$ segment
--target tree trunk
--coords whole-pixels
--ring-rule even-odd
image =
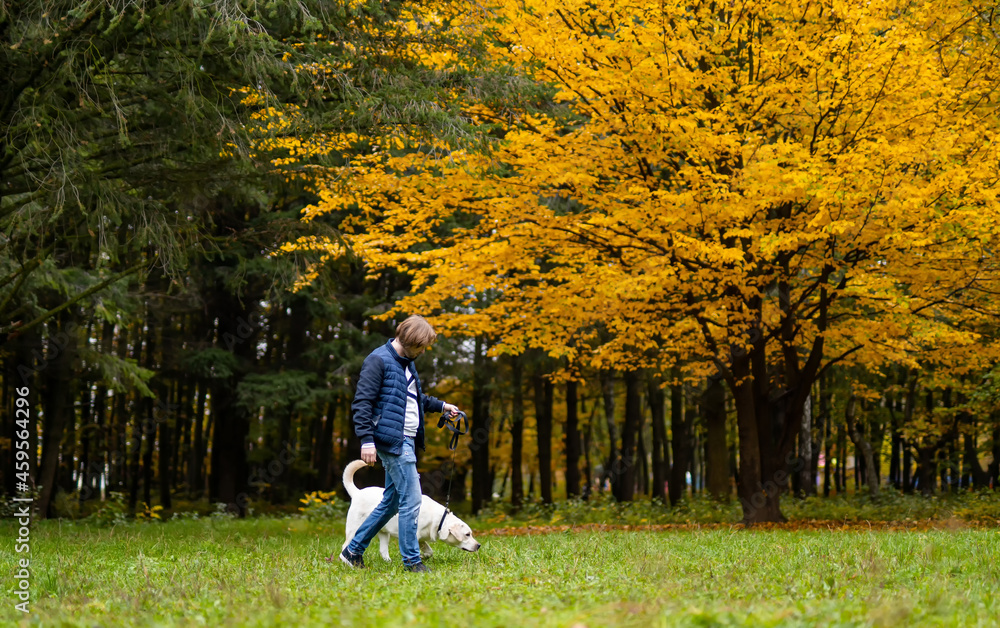
[[[885,426],[877,413],[871,413],[869,419],[869,429],[872,452],[872,458],[873,468],[872,472],[874,480],[881,487],[882,473],[882,451],[885,438]]]
[[[725,401],[725,389],[720,377],[710,377],[706,388],[702,395],[701,405],[707,433],[706,463],[707,487],[711,496],[718,501],[726,501],[730,496],[729,484],[729,454],[727,440]]]
[[[639,390],[639,380],[637,371],[627,371],[625,375],[626,394],[625,403],[625,419],[622,431],[621,462],[617,475],[617,486],[615,490],[616,498],[621,502],[632,501],[634,497],[636,472],[636,445],[639,416],[641,410]]]
[[[902,484],[904,493],[912,493],[913,487],[912,466],[913,468],[912,449],[906,438],[901,439],[902,455]]]
[[[70,364],[70,382],[60,390],[61,394],[67,396],[69,408],[61,440],[58,446],[59,452],[59,462],[55,484],[56,492],[63,492],[68,496],[76,490],[76,483],[74,477],[78,456],[77,424],[79,419],[76,408],[81,403],[77,401],[79,395],[82,400],[83,392],[77,390],[86,387],[87,383],[80,380],[77,376],[74,364]],[[84,338],[91,338],[89,324],[85,329],[81,330]],[[86,421],[90,417],[83,417]]]
[[[600,377],[603,404],[609,443],[609,453],[602,473],[601,482],[602,488],[607,482],[613,491],[616,491],[618,469],[620,465],[615,414],[614,386],[613,371],[602,371]]]
[[[533,384],[536,425],[539,474],[539,489],[542,502],[547,504],[552,503],[552,486],[551,471],[552,455],[551,451],[553,387],[552,382],[544,378],[541,364],[539,363],[532,378]]]
[[[845,412],[845,419],[848,430],[855,445],[861,452],[864,458],[864,468],[866,475],[865,480],[872,498],[877,498],[879,493],[879,481],[873,458],[873,452],[871,444],[863,435],[856,419],[856,407],[857,397],[852,393],[848,400]]]
[[[541,366],[539,366],[534,379],[537,432],[539,475],[539,489],[542,502],[546,504],[551,504],[553,500],[552,491],[552,437],[553,403],[554,386],[551,380],[544,378],[541,372]]]
[[[692,499],[702,487],[702,468],[704,449],[696,424],[700,417],[700,411],[698,405],[701,395],[696,395],[693,388],[685,385],[685,414],[684,412],[685,422],[688,427],[688,434],[691,454],[688,470],[690,474],[690,486]]]
[[[698,429],[692,429],[692,463],[690,468],[691,474],[691,490],[692,498],[696,497],[704,488],[704,461],[705,447]],[[693,405],[688,408],[691,416],[698,416],[699,412],[698,407]]]
[[[668,492],[671,506],[676,506],[685,493],[687,484],[686,477],[692,458],[692,445],[690,437],[690,417],[685,417],[684,406],[684,390],[682,382],[676,381],[671,385],[671,426],[672,466],[670,472]]]
[[[818,464],[824,444],[824,429],[827,419],[820,413],[816,413],[813,417],[813,433],[817,436],[813,439],[812,448],[812,457],[809,462],[810,474],[810,489],[808,495],[814,496],[818,494],[819,474]],[[812,399],[810,395],[810,405],[812,405]]]
[[[838,495],[846,494],[847,488],[846,468],[848,457],[847,442],[847,438],[844,426],[839,424],[838,429],[837,454],[838,462],[836,476],[836,490]]]
[[[316,412],[310,420],[303,417],[303,422],[308,421],[309,427],[307,439],[305,445],[309,452],[309,468],[316,471],[314,475],[306,477],[304,486],[308,492],[315,491],[324,490],[321,486],[322,482],[321,477],[318,471],[324,445],[323,436],[324,422],[324,414],[321,412]]]
[[[172,505],[170,487],[170,478],[171,474],[170,463],[172,456],[172,449],[171,432],[173,428],[167,420],[164,420],[159,423],[158,431],[159,431],[157,458],[157,477],[159,490],[160,504],[166,511],[172,509]]]
[[[144,446],[142,453],[142,481],[143,501],[147,507],[153,507],[151,495],[153,479],[153,455],[156,443],[157,425],[163,418],[163,407],[166,402],[163,394],[161,376],[158,372],[150,381],[150,388],[156,396],[145,400],[146,416],[140,428],[143,434]],[[152,324],[153,318],[150,314],[148,303],[146,309],[147,333],[145,363],[146,368],[153,371],[158,371],[156,360],[156,353],[159,343],[157,337],[158,325]]]
[[[934,494],[935,486],[935,477],[934,450],[929,447],[918,447],[918,453],[917,480],[921,494],[926,497],[930,497]]]
[[[865,484],[865,460],[860,447],[855,444],[853,453],[855,461],[854,473],[855,489],[856,494],[860,494],[861,489]],[[848,428],[848,433],[851,437],[853,443],[853,435],[849,426]]]
[[[126,481],[128,466],[128,451],[127,437],[129,421],[129,413],[127,412],[128,396],[116,392],[110,403],[107,463],[108,463],[107,492],[119,492],[124,494],[127,488]],[[116,341],[116,354],[118,358],[123,359],[128,355],[130,330],[125,326],[120,326],[118,330]]]
[[[912,472],[912,448],[910,442],[905,436],[901,436],[900,446],[902,450],[902,462],[901,477],[903,491],[908,494],[912,493],[913,487],[911,474]],[[907,375],[908,380],[906,396],[904,402],[903,426],[911,425],[915,409],[916,399],[916,376]]]
[[[727,430],[727,442],[731,442],[735,445],[729,448],[729,467],[731,475],[730,482],[730,487],[738,487],[740,483],[738,457],[738,445],[739,441],[738,432],[738,427],[734,420]],[[735,403],[732,408],[735,412]]]
[[[649,477],[648,454],[645,444],[644,433],[645,414],[642,410],[641,397],[641,385],[637,382],[636,395],[638,399],[638,423],[636,427],[636,479],[633,497],[637,494],[644,495],[648,492]]]
[[[565,471],[567,498],[579,497],[580,493],[580,473],[579,469],[580,447],[580,437],[578,423],[577,392],[578,383],[570,379],[566,384],[566,424],[564,432],[565,436],[566,467]]]
[[[972,488],[982,488],[988,485],[988,474],[982,467],[980,463],[977,450],[975,433],[964,435],[964,451],[965,465],[968,470],[969,483]]]
[[[186,380],[175,382],[176,400],[175,428],[173,442],[177,444],[173,449],[171,465],[170,491],[175,491],[179,483],[184,483],[184,473],[185,455],[190,446],[190,436],[191,428],[190,421],[192,402],[190,395],[191,389]]]
[[[55,515],[52,505],[54,500],[60,462],[60,452],[66,426],[73,421],[73,410],[71,399],[72,366],[77,350],[77,332],[68,312],[58,317],[58,332],[50,335],[44,362],[38,367],[43,373],[42,403],[45,410],[45,419],[43,426],[41,463],[38,478],[41,489],[38,506],[39,512],[44,519]],[[50,330],[56,326],[50,325]]]
[[[507,428],[506,423],[507,417],[504,413],[495,429],[496,436],[493,447],[495,451],[502,447],[504,440],[504,434]],[[507,477],[509,473],[509,467],[503,471],[501,478],[502,483],[498,490],[495,491],[498,496],[502,497],[505,493],[507,481]],[[495,487],[495,482],[499,466],[499,462],[491,462],[489,473],[491,485]]]
[[[246,440],[249,430],[249,421],[243,410],[236,403],[234,378],[228,378],[223,382],[214,382],[211,409],[214,416],[214,426],[212,438],[212,455],[209,499],[213,503],[225,503],[229,513],[245,517],[248,504],[247,484],[249,471],[246,452]]]
[[[942,493],[946,493],[951,492],[951,484],[952,478],[951,474],[953,453],[952,442],[950,435],[945,435],[935,448],[938,461],[944,463],[938,465],[938,471],[941,483],[941,487]],[[942,407],[948,409],[952,408],[951,397],[951,388],[945,388],[942,393]]]
[[[317,450],[317,490],[326,492],[331,490],[335,483],[331,477],[331,461],[333,453],[333,437],[336,418],[337,402],[327,402]]]
[[[94,494],[93,482],[95,478],[95,470],[91,460],[92,438],[97,438],[97,432],[91,395],[91,385],[89,381],[84,380],[81,387],[80,402],[79,458],[78,473],[79,491],[77,497],[79,506]]]
[[[218,348],[232,352],[237,362],[236,372],[230,377],[213,380],[211,399],[211,412],[213,416],[212,452],[210,486],[210,500],[227,504],[227,511],[242,518],[247,515],[249,471],[247,456],[247,442],[250,420],[247,410],[238,403],[237,389],[249,366],[255,361],[259,326],[250,323],[254,318],[253,304],[257,301],[245,296],[242,302],[228,293],[222,285],[217,292]]]
[[[170,463],[172,456],[172,443],[171,439],[173,427],[171,423],[177,419],[169,402],[169,390],[166,386],[161,384],[161,390],[164,395],[163,402],[165,407],[161,408],[162,416],[157,418],[159,432],[158,471],[157,469],[159,483],[160,503],[164,510],[172,510],[172,504],[170,490],[170,478],[171,474]]]
[[[829,396],[824,383],[825,377],[821,379],[820,398],[820,413],[823,418],[824,444],[824,497],[829,497],[831,491],[832,473],[833,464],[832,459],[832,439],[833,432],[831,428],[832,422],[832,417],[830,410]]]
[[[590,498],[592,492],[593,472],[590,453],[591,449],[595,415],[599,404],[595,402],[592,406],[583,436],[583,443],[582,447],[584,460],[583,499],[586,500]]]
[[[813,452],[811,395],[805,401],[802,424],[799,435],[799,456],[803,463],[802,468],[799,473],[800,493],[802,497],[815,495],[815,482],[812,471],[812,464]]]
[[[197,398],[193,420],[193,440],[190,453],[189,470],[189,493],[192,499],[200,499],[204,489],[204,483],[202,470],[205,457],[204,430],[207,385],[203,382],[198,383]]]
[[[1000,427],[995,427],[992,433],[992,461],[989,467],[989,486],[995,490],[1000,489]],[[995,414],[993,419],[996,419]]]
[[[648,384],[648,397],[651,410],[652,432],[652,485],[651,496],[654,500],[665,504],[667,500],[665,485],[669,468],[664,459],[667,444],[665,420],[665,393],[656,379],[650,378]]]
[[[902,425],[900,421],[900,416],[903,409],[903,399],[899,396],[894,395],[889,401],[891,412],[891,424],[890,428],[891,432],[889,482],[896,490],[900,490],[902,486]]]
[[[110,444],[107,439],[108,433],[106,423],[107,387],[100,385],[96,385],[92,404],[90,402],[90,383],[85,386],[85,398],[89,407],[81,415],[90,417],[89,423],[81,429],[81,468],[82,480],[79,495],[80,502],[95,498],[101,499],[102,481],[105,476],[104,460]],[[100,353],[109,357],[113,351],[114,329],[113,323],[105,322],[101,328]]]
[[[270,444],[270,456],[277,456],[279,452],[288,451],[297,452],[296,446],[292,441],[293,404],[290,400],[273,409],[274,415],[277,415],[278,430],[276,435],[270,437],[274,439]],[[292,492],[293,482],[291,466],[285,466],[279,474],[271,475],[267,472],[270,479],[269,485],[270,501],[275,505],[285,503]],[[262,496],[263,488],[259,486],[254,489],[256,496]],[[260,475],[260,469],[254,472]]]
[[[156,418],[158,414],[155,404],[155,400],[150,399],[147,403],[147,409],[146,420],[143,425],[144,437],[144,448],[142,454],[142,464],[141,469],[143,502],[150,507],[152,506],[152,500],[151,495],[153,479],[153,455],[156,443]]]
[[[309,367],[304,357],[307,344],[307,334],[310,328],[311,317],[309,311],[309,301],[305,296],[296,295],[289,303],[290,313],[287,317],[287,341],[285,353],[285,368],[306,371]],[[274,448],[274,452],[298,452],[302,449],[299,444],[298,431],[294,432],[292,426],[296,423],[298,418],[294,402],[290,399],[282,411],[281,435]],[[298,492],[301,486],[301,479],[296,468],[292,463],[284,466],[280,482],[282,503]]]
[[[511,361],[513,393],[511,435],[512,440],[511,451],[511,504],[516,511],[523,505],[524,496],[523,475],[522,471],[523,459],[523,440],[524,406],[522,375],[522,356],[512,356]]]
[[[147,414],[150,401],[147,397],[134,402],[133,409],[135,416],[130,436],[127,440],[129,449],[127,453],[127,469],[126,480],[128,487],[128,512],[134,514],[137,507],[141,456],[143,447],[146,437],[143,428],[147,421]],[[135,345],[135,358],[138,364],[142,345],[142,333],[140,328],[137,335]]]
[[[732,370],[735,383],[734,397],[739,433],[739,451],[740,455],[739,472],[740,480],[738,488],[739,496],[743,511],[743,522],[747,525],[760,522],[785,521],[779,506],[779,487],[777,481],[781,476],[776,474],[774,479],[769,479],[766,485],[763,480],[762,450],[759,439],[772,437],[766,430],[762,435],[757,415],[756,392],[750,370],[750,360],[748,355],[735,356]]]
[[[510,468],[508,467],[504,472],[502,476],[502,480],[499,488],[498,493],[501,497],[505,494],[510,474]]]
[[[469,446],[472,453],[472,512],[477,513],[492,500],[492,478],[490,472],[490,434],[491,428],[490,407],[492,394],[491,373],[493,365],[486,354],[488,347],[483,337],[476,337],[474,348],[472,407],[472,419],[470,423],[470,431],[471,441]]]

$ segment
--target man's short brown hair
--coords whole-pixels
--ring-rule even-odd
[[[431,345],[436,338],[436,333],[433,328],[422,316],[416,315],[412,315],[396,326],[396,338],[404,347],[426,347]]]

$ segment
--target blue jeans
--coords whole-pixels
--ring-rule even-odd
[[[416,465],[416,458],[413,437],[405,437],[401,455],[395,455],[379,450],[377,453],[386,471],[385,487],[382,500],[359,527],[347,548],[351,554],[359,556],[365,552],[371,541],[398,511],[399,517],[399,547],[404,564],[411,565],[421,562],[417,535],[418,525],[418,518],[422,497]]]

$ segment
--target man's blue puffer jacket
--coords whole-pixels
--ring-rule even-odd
[[[394,350],[391,339],[374,351],[364,360],[352,407],[354,430],[362,444],[373,442],[378,450],[397,455],[402,453],[403,432],[407,394],[407,370],[411,371],[416,379],[419,414],[419,422],[415,442],[420,449],[424,449],[424,412],[442,412],[444,402],[431,396],[423,394],[420,382],[412,359],[402,357]]]

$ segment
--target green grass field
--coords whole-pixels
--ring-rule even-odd
[[[31,530],[31,614],[14,611],[15,566],[14,529],[9,519],[0,526],[5,598],[0,615],[0,624],[59,626],[219,626],[555,626],[886,626],[891,625],[996,626],[1000,615],[1000,529],[969,529],[898,532],[876,531],[766,531],[731,529],[677,532],[580,532],[519,536],[480,535],[482,550],[472,555],[439,543],[428,564],[435,571],[424,575],[403,573],[395,546],[392,564],[383,563],[373,545],[366,556],[369,568],[358,572],[323,560],[343,542],[341,526],[325,530],[300,518],[240,520],[208,519],[100,527],[45,521]]]

